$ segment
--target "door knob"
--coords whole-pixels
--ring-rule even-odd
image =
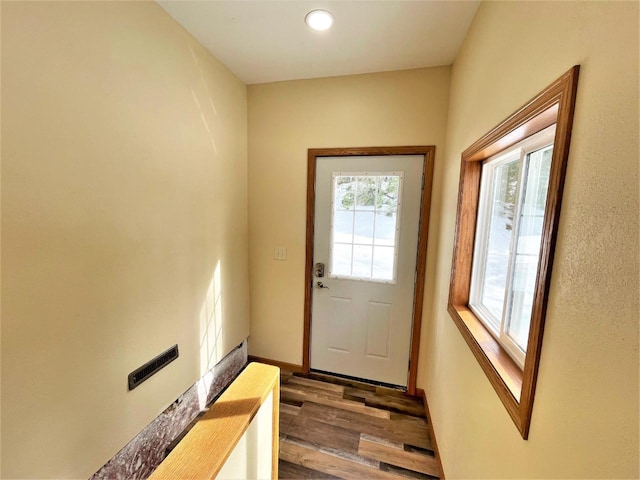
[[[329,287],[325,286],[324,286],[323,282],[319,281],[316,284],[317,288],[324,289],[329,289]]]

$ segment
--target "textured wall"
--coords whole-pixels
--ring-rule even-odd
[[[449,66],[436,68],[255,85],[248,86],[249,108],[249,169],[251,304],[251,336],[249,340],[249,354],[296,364],[302,364],[302,345],[303,329],[307,148],[407,145],[436,145],[436,170],[441,161],[446,121],[450,72]],[[287,262],[273,260],[274,248],[279,246],[288,247]],[[426,266],[434,265],[433,257],[429,255]]]
[[[432,244],[437,250],[437,274],[429,283],[435,286],[433,309],[426,312],[423,350],[428,368],[421,371],[420,381],[426,388],[447,478],[638,478],[638,298],[639,290],[638,171],[638,84],[638,3],[604,2],[483,2],[453,67],[444,168],[436,172],[435,184],[441,185],[440,209],[433,213],[437,228]],[[581,65],[573,132],[538,381],[529,440],[524,441],[446,311],[459,176],[460,157],[463,150],[576,63]]]
[[[246,87],[153,2],[2,2],[2,478],[86,478],[99,468],[221,358],[248,335],[248,287]],[[181,356],[132,392],[127,392],[127,374],[176,342]]]

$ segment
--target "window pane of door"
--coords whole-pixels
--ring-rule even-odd
[[[553,146],[527,154],[527,170],[523,188],[524,192],[519,220],[516,252],[512,286],[511,310],[505,330],[508,336],[525,352],[527,347],[529,330],[541,242]]]
[[[376,212],[375,219],[375,245],[393,246],[395,245],[397,225],[397,213],[389,211],[387,212]]]
[[[372,176],[357,176],[357,185],[356,208],[362,210],[374,210],[376,201],[377,186],[376,177]]]
[[[395,249],[392,247],[381,247],[378,246],[374,247],[373,268],[373,278],[384,280],[392,280],[394,275],[394,261]]]
[[[332,249],[331,256],[332,256],[331,271],[333,275],[347,276],[351,275],[352,253],[352,244],[334,244]]]
[[[334,212],[333,223],[333,238],[334,242],[343,243],[352,243],[353,239],[354,211],[342,211],[338,210]]]
[[[372,246],[368,246],[354,245],[353,250],[353,259],[352,276],[359,278],[371,278],[372,268]]]
[[[402,172],[390,174],[375,175],[364,173],[334,174],[331,242],[332,242],[330,275],[362,280],[385,281],[391,282],[395,280],[396,253]]]
[[[334,183],[334,210],[346,210],[353,209],[355,201],[356,183],[356,178],[349,176],[336,176]]]
[[[367,212],[356,211],[355,215],[354,234],[354,244],[373,245],[374,229],[374,219],[375,215],[374,212]]]
[[[382,176],[378,177],[378,192],[377,211],[393,211],[397,210],[400,181],[400,177],[396,175],[390,175],[388,176]]]

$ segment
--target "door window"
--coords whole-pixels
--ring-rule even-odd
[[[329,277],[390,283],[396,283],[397,251],[403,172],[355,172],[348,173],[332,172],[332,205],[330,265]]]

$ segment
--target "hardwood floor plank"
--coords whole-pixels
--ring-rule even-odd
[[[281,408],[279,418],[279,431],[282,432],[290,425],[295,416],[284,412]]]
[[[298,479],[327,480],[339,480],[339,477],[331,475],[299,465],[282,460],[279,460],[278,473],[278,478],[283,479],[300,480]]]
[[[424,416],[423,398],[410,397],[403,391],[317,373],[306,374],[296,373],[282,377],[281,389],[280,444],[280,479],[336,478],[351,479],[408,479],[428,480],[437,479],[440,471],[433,453],[428,422]]]
[[[411,415],[401,413],[397,412],[391,412],[389,417],[393,420],[398,420],[407,421],[413,423],[417,425],[428,425],[428,421],[426,417],[418,417]]]
[[[302,406],[303,402],[299,400],[296,400],[288,398],[282,395],[281,394],[280,400],[281,404],[284,404],[299,408]],[[281,386],[282,390],[283,386]]]
[[[376,460],[426,474],[435,476],[439,475],[439,466],[435,457],[416,452],[406,451],[401,448],[396,448],[387,444],[383,444],[365,436],[361,436],[358,451],[360,455]]]
[[[405,450],[405,444],[400,441],[396,441],[385,438],[376,437],[365,433],[359,435],[359,440],[363,439],[380,444],[385,445],[391,448],[401,450]]]
[[[362,456],[356,453],[354,453],[341,449],[329,447],[329,446],[316,443],[313,443],[290,436],[285,436],[285,440],[290,443],[306,448],[324,453],[332,457],[336,457],[375,469],[379,469],[380,462],[376,460]]]
[[[406,469],[382,462],[380,464],[380,469],[384,471],[390,472],[406,478],[420,480],[438,480],[440,477],[433,476],[410,470]]]
[[[374,480],[398,480],[404,477],[395,474],[366,466],[322,452],[311,449],[289,442],[285,440],[280,447],[280,458],[285,461],[311,469],[316,470],[345,479],[355,479],[359,480],[363,479]]]
[[[392,395],[366,391],[354,388],[345,388],[344,397],[353,400],[360,398],[364,400],[366,405],[378,408],[383,408],[392,411],[407,414],[418,417],[425,417],[425,411],[421,399],[404,396]]]
[[[418,418],[406,415],[399,414],[391,418],[392,421],[398,423],[396,425],[400,428],[405,428],[411,430],[416,429],[424,434],[424,443],[419,445],[411,443],[410,439],[405,442],[405,447],[411,446],[413,448],[418,448],[424,450],[429,450],[432,454],[434,450],[431,438],[431,431],[428,424],[424,418]]]
[[[417,417],[425,418],[424,407],[420,405],[398,402],[382,397],[365,398],[365,405],[373,407],[386,409],[392,412],[402,413]]]
[[[300,411],[301,407],[302,406],[296,406],[284,403],[280,403],[280,411],[281,413],[285,413],[291,415],[298,415]]]
[[[298,383],[294,378],[296,377],[292,377],[292,378],[285,386],[293,390],[308,392],[308,393],[320,395],[324,397],[331,397],[337,399],[344,399],[342,391],[338,392],[320,388],[314,385]],[[364,403],[363,401],[358,403]]]
[[[370,416],[385,419],[389,419],[391,414],[387,411],[367,406],[363,403],[336,397],[336,396],[319,392],[313,392],[303,389],[293,388],[288,385],[281,386],[281,397],[286,403],[297,402],[312,402],[318,404],[336,407],[344,410],[361,413]]]
[[[334,384],[349,387],[357,388],[370,391],[375,392],[377,386],[358,381],[329,375],[316,372],[310,372],[309,374],[305,374],[304,376],[311,379]]]
[[[375,391],[376,394],[383,395],[394,396],[402,398],[419,398],[417,397],[411,397],[403,390],[380,386],[376,386]]]
[[[311,443],[315,445],[341,450],[355,454],[358,453],[360,434],[354,431],[320,422],[304,415],[300,415],[293,418],[281,431],[287,438],[291,437],[303,440]]]
[[[434,455],[434,451],[432,450],[422,448],[411,445],[405,444],[404,446],[404,450],[410,452],[417,452],[422,454],[433,455]]]
[[[397,441],[427,449],[432,449],[427,426],[418,426],[413,423],[374,417],[365,414],[334,407],[329,405],[310,402],[304,402],[300,413],[322,422],[382,438],[387,438],[393,441]]]
[[[331,392],[340,396],[344,394],[345,387],[343,386],[325,382],[302,377],[300,376],[294,376],[290,378],[288,383],[291,385],[300,385],[310,387],[324,391]]]

